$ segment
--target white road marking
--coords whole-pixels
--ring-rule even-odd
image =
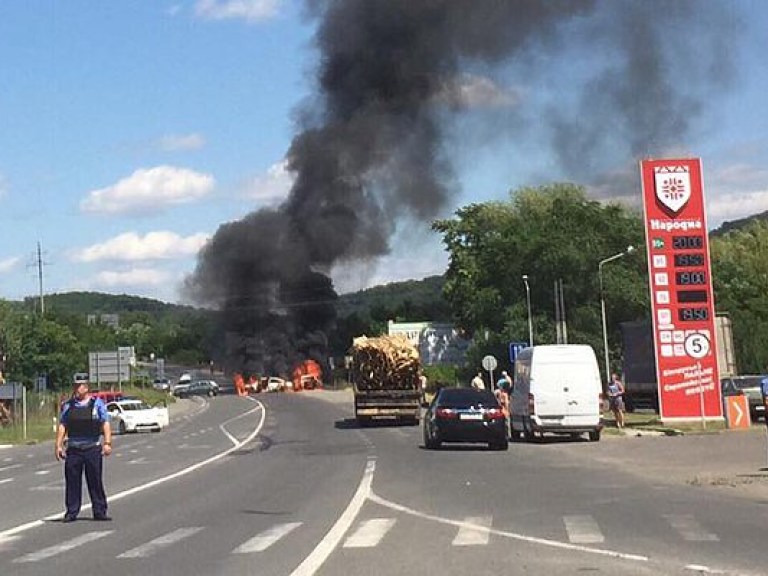
[[[605,549],[595,548],[530,536],[512,532],[483,527],[478,525],[472,525],[477,530],[485,530],[494,535],[516,540],[545,546],[597,555],[648,563],[649,559],[647,556]],[[375,503],[406,514],[447,525],[460,527],[468,524],[464,522],[445,518],[421,512],[387,500],[371,492],[368,498]]]
[[[5,471],[14,469],[22,467],[22,464],[15,464],[7,466],[1,467],[0,468],[0,472],[4,472]]]
[[[568,515],[563,518],[570,542],[580,544],[591,544],[604,542],[604,537],[600,529],[591,515]]]
[[[146,459],[145,457],[140,457],[129,461],[128,463],[131,464],[136,464],[149,463]]]
[[[314,549],[293,572],[291,576],[310,576],[315,574],[337,546],[350,527],[366,500],[371,495],[371,486],[375,469],[375,460],[369,458],[360,483],[350,503],[331,529]]]
[[[301,521],[277,525],[261,533],[245,542],[233,551],[232,553],[241,554],[263,551],[295,529],[302,525]]]
[[[8,483],[14,481],[14,478],[6,478],[0,480],[0,484],[3,484]]]
[[[117,558],[145,558],[155,553],[161,549],[168,547],[203,530],[203,527],[191,527],[187,528],[181,528],[171,532],[130,550],[117,556]]]
[[[3,462],[9,462],[13,461],[13,458],[11,457],[7,457],[3,459]]]
[[[263,427],[266,417],[266,409],[262,403],[257,400],[249,398],[250,401],[255,402],[262,411],[260,420],[255,429],[240,443],[204,460],[176,472],[124,491],[110,496],[108,501],[113,502],[154,487],[164,483],[186,475],[225,457],[252,441],[259,433]],[[46,521],[58,519],[64,512],[48,515],[42,519],[35,520],[0,532],[0,539],[23,532],[44,525]],[[91,504],[85,504],[81,510],[87,510],[91,509]]]
[[[14,563],[28,563],[40,561],[89,543],[104,537],[115,531],[109,530],[110,531],[89,532],[67,541],[23,556],[14,560]]]
[[[395,524],[396,520],[392,518],[375,518],[362,522],[356,531],[346,539],[343,545],[344,548],[366,548],[375,547]]]
[[[42,470],[35,472],[35,475],[45,475],[50,474],[50,470]]]
[[[719,537],[712,533],[706,531],[698,522],[693,515],[682,515],[664,515],[672,527],[681,534],[684,540],[689,541],[719,541]]]
[[[690,570],[701,573],[712,574],[726,574],[726,570],[713,569],[703,565],[690,564],[685,566],[684,565],[684,569]]]
[[[464,546],[487,545],[490,537],[490,528],[492,524],[492,516],[482,516],[480,517],[469,517],[465,518],[456,536],[452,542],[452,546]],[[481,527],[482,529],[475,528],[477,526]]]
[[[13,542],[20,539],[20,536],[7,536],[9,537],[0,538],[0,551],[8,549]]]
[[[31,491],[59,491],[63,490],[65,486],[63,482],[52,484],[46,484],[38,486],[29,487],[28,490]]]

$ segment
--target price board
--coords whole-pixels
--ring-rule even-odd
[[[663,419],[722,418],[722,405],[718,374],[713,293],[700,159],[643,160],[640,165],[641,172],[654,342],[655,347],[660,414]]]

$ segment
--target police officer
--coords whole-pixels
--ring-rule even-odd
[[[111,430],[105,404],[101,399],[91,396],[88,381],[79,381],[74,384],[72,397],[62,407],[56,436],[55,453],[57,460],[64,459],[66,491],[65,499],[66,511],[63,522],[67,523],[76,520],[81,508],[82,490],[82,476],[84,471],[92,505],[93,519],[99,521],[108,521],[112,519],[107,515],[107,501],[102,479],[103,456],[109,456],[112,451]],[[65,451],[64,446],[65,437],[67,445]]]

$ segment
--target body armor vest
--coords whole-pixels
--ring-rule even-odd
[[[101,434],[102,423],[100,422],[95,404],[96,400],[92,397],[86,406],[78,406],[76,400],[72,399],[67,414],[67,431],[70,438],[98,438]]]

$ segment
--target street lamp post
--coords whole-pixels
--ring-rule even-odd
[[[629,245],[626,250],[600,261],[598,266],[599,284],[601,307],[602,330],[603,334],[604,356],[605,376],[607,381],[611,377],[609,360],[608,343],[606,320],[605,301],[602,274],[602,269],[605,264],[618,259],[634,251],[634,246]]]
[[[522,279],[525,285],[526,291],[527,308],[528,318],[529,340],[529,346],[533,347],[534,343],[533,334],[533,329],[531,309],[530,289],[527,275],[523,275]]]

